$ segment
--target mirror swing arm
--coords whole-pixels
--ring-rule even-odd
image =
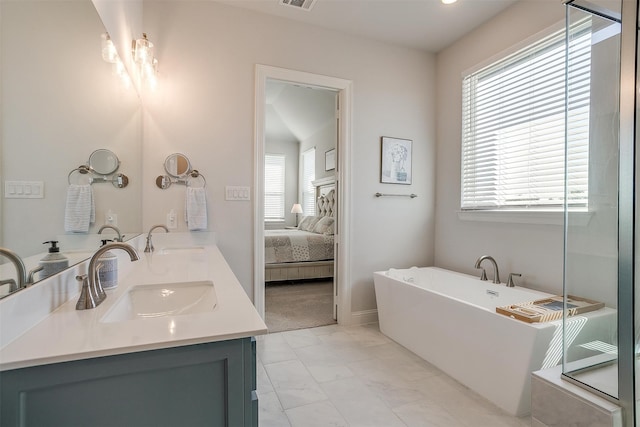
[[[180,184],[184,185],[189,186],[192,179],[198,178],[202,178],[203,183],[201,187],[206,187],[206,180],[202,174],[200,174],[198,170],[192,170],[187,177],[175,178],[168,175],[159,175],[156,179],[156,184],[158,188],[165,189],[169,188],[173,184]]]
[[[166,158],[164,163],[165,175],[159,175],[156,179],[156,186],[161,189],[168,189],[173,183],[187,186],[191,186],[194,179],[201,178],[202,180],[201,188],[206,186],[206,178],[197,170],[192,168],[190,161],[184,154],[176,153],[170,155]]]
[[[68,177],[68,183],[72,185],[72,178],[73,174],[88,175],[88,184],[110,182],[115,188],[124,188],[128,185],[129,179],[124,173],[114,173],[119,169],[120,162],[116,155],[109,150],[101,149],[93,152],[89,158],[88,164],[81,165],[69,172]]]

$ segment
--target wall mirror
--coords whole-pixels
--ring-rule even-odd
[[[126,87],[121,79],[112,72],[112,65],[101,58],[101,44],[105,26],[91,0],[63,1],[22,0],[18,1],[0,1],[1,54],[0,104],[3,108],[0,114],[0,177],[4,181],[34,181],[44,183],[43,198],[10,198],[0,197],[0,246],[13,250],[25,260],[25,264],[36,263],[46,254],[42,241],[59,240],[62,254],[79,254],[78,260],[86,259],[99,245],[98,229],[104,224],[107,211],[117,215],[117,226],[128,239],[142,230],[141,198],[142,174],[142,117],[140,100],[134,87]],[[91,153],[88,164],[98,174],[113,174],[118,167],[128,175],[128,186],[93,185],[95,205],[95,221],[91,226],[88,235],[72,235],[64,232],[64,214],[69,170],[87,163],[87,153]],[[0,273],[4,278],[4,267],[14,275],[13,266],[0,256]],[[114,9],[117,2],[102,2],[102,7]]]

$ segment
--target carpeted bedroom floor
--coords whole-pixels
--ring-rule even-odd
[[[333,286],[332,281],[314,281],[308,282],[267,284],[265,294],[265,321],[269,333],[328,325],[337,323],[333,318]]]

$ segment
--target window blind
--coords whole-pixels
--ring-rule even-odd
[[[461,208],[466,210],[483,209],[547,209],[562,208],[564,204],[565,183],[565,86],[568,93],[567,113],[571,124],[567,129],[566,174],[568,182],[568,202],[571,207],[586,207],[588,199],[588,179],[590,68],[591,39],[590,20],[572,29],[573,36],[566,45],[564,30],[552,34],[484,68],[463,77],[463,117],[461,171]],[[565,65],[568,65],[569,85],[565,85]],[[565,50],[569,51],[569,63],[565,64]]]
[[[265,154],[265,206],[264,210],[265,214],[265,221],[284,221],[285,217],[285,155],[275,154]]]
[[[315,188],[312,183],[315,179],[315,147],[302,153],[302,181],[301,185],[302,191],[302,201],[303,215],[315,215],[316,210],[315,203]]]

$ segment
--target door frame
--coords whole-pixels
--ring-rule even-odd
[[[264,65],[256,64],[255,75],[255,136],[254,159],[254,293],[254,305],[261,317],[265,319],[264,250],[264,180],[265,128],[266,83],[268,78],[293,83],[324,88],[337,91],[338,95],[338,137],[336,166],[337,212],[337,222],[335,238],[334,276],[337,280],[337,322],[346,325],[351,324],[351,294],[349,262],[350,254],[350,240],[349,236],[350,224],[350,171],[351,135],[352,81],[338,78]]]

